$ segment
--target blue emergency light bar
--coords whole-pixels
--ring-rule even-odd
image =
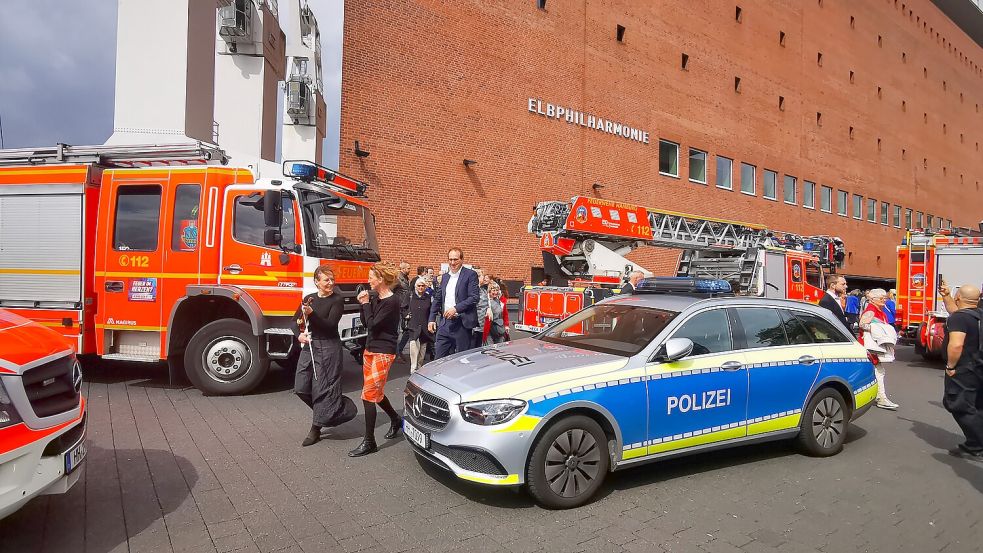
[[[641,279],[635,288],[635,293],[676,293],[721,294],[732,293],[731,284],[725,280],[687,277],[650,277]]]
[[[312,162],[306,161],[289,160],[283,162],[283,176],[292,177],[307,182],[315,182],[326,185],[331,188],[348,195],[359,197],[366,197],[367,184]]]

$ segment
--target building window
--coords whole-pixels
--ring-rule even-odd
[[[728,190],[732,190],[732,168],[733,162],[732,160],[721,156],[716,156],[716,186]]]
[[[538,8],[545,11],[547,0],[539,0],[537,1],[538,5]]]
[[[804,208],[814,209],[815,205],[814,203],[815,199],[815,183],[808,181],[804,181],[803,192],[803,197],[802,204]]]
[[[681,57],[681,69],[686,70],[688,65],[689,58],[688,54],[682,52]]]
[[[754,195],[756,194],[755,185],[755,175],[756,167],[747,163],[742,162],[740,172],[740,182],[741,192],[745,194]]]
[[[779,100],[778,104],[779,110],[784,111],[785,107],[785,100],[784,96],[779,96]]]
[[[838,190],[837,211],[838,215],[847,216],[848,206],[847,208],[848,200],[848,195],[846,191]]]
[[[679,176],[678,168],[679,154],[679,145],[672,142],[660,139],[659,144],[659,168],[660,174],[676,177]]]
[[[949,230],[953,229],[952,228],[952,221],[948,219],[946,219],[945,222],[945,228]]]
[[[863,198],[861,195],[853,194],[853,218],[858,220],[862,220],[863,216]]]
[[[741,77],[737,76],[734,79],[734,89],[736,93],[740,93],[741,87]]]
[[[784,178],[783,195],[785,203],[795,205],[796,203],[796,177],[785,174]]]
[[[777,172],[765,169],[763,181],[763,197],[767,199],[776,200],[777,198]]]
[[[618,42],[623,42],[624,40],[625,31],[625,27],[621,25],[617,25],[616,33],[616,37]]]
[[[905,209],[904,229],[912,229],[912,209]]]
[[[742,9],[740,6],[736,6],[735,11],[735,19],[738,23],[742,22]]]
[[[926,227],[930,229],[934,227],[934,216],[929,214],[930,215],[926,215]]]
[[[876,222],[876,216],[877,200],[868,198],[867,201],[867,222]]]
[[[785,45],[786,34],[784,31],[780,31],[779,38],[779,42],[780,46],[784,47]]]
[[[924,228],[923,225],[923,213],[919,211],[920,212],[916,212],[916,219],[915,224],[916,228],[920,229]]]
[[[893,219],[892,223],[895,228],[900,228],[901,224],[901,207],[894,204],[893,209],[893,215],[892,219]]]
[[[689,149],[689,177],[690,181],[702,184],[706,184],[706,165],[707,153],[703,151],[691,148]]]
[[[832,191],[831,187],[825,186],[821,186],[820,201],[820,208],[822,212],[832,213],[832,201],[831,199]]]

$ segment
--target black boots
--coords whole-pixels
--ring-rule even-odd
[[[376,452],[378,448],[373,438],[366,437],[355,449],[349,451],[348,456],[351,457],[359,457]]]
[[[399,436],[401,430],[402,424],[402,417],[392,420],[391,425],[389,431],[383,436],[387,439],[393,439]]]
[[[305,447],[310,446],[320,441],[320,427],[312,425],[308,435],[302,443],[302,446]]]

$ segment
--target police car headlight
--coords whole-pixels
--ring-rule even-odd
[[[12,403],[12,401],[3,384],[2,380],[0,380],[0,429],[21,422],[21,418]]]
[[[479,425],[495,425],[509,421],[521,412],[527,406],[525,401],[513,399],[472,402],[461,404],[460,411],[463,418],[468,422]]]

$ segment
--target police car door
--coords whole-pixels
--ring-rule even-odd
[[[649,436],[645,454],[652,455],[743,437],[748,385],[748,376],[743,353],[736,348],[731,328],[732,322],[725,308],[712,308],[693,315],[672,333],[671,338],[687,338],[693,341],[694,349],[691,355],[680,360],[668,362],[652,362],[647,366],[649,407]]]
[[[738,323],[735,338],[739,346],[746,348],[745,358],[749,379],[747,418],[747,436],[759,435],[798,428],[802,409],[819,371],[823,354],[801,323],[787,310],[770,307],[739,307],[734,309]]]

